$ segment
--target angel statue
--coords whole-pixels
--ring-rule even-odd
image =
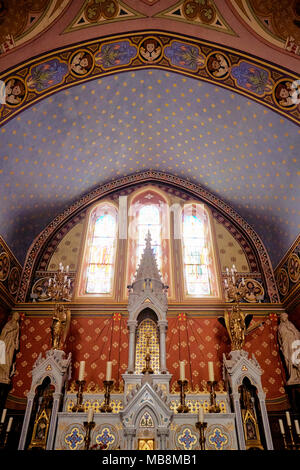
[[[71,315],[70,309],[65,309],[63,304],[56,304],[55,309],[52,321],[51,329],[52,341],[52,346],[51,344],[52,349],[62,349],[66,339],[69,329],[70,325]]]
[[[254,315],[250,314],[245,316],[237,304],[233,304],[231,314],[229,314],[227,310],[224,313],[224,317],[219,317],[218,320],[227,330],[231,341],[231,350],[242,350],[245,340],[245,336],[249,331],[248,327]]]

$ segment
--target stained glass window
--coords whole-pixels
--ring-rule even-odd
[[[103,206],[103,207],[97,208],[96,213],[92,214],[91,218],[94,222],[88,258],[88,262],[86,284],[86,294],[110,294],[112,291],[116,245],[117,215],[117,211],[112,207]]]
[[[208,243],[206,233],[207,216],[204,210],[199,205],[192,205],[183,211],[183,251],[184,271],[186,294],[198,297],[209,295],[211,295],[211,291],[208,264]]]
[[[137,227],[138,233],[137,248],[138,264],[145,248],[145,239],[149,229],[151,236],[151,246],[153,250],[156,257],[157,263],[159,270],[161,267],[161,232],[162,228],[161,224],[159,208],[155,205],[146,205],[141,208],[138,215],[138,220]]]

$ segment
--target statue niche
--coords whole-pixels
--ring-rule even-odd
[[[242,418],[244,433],[245,438],[246,450],[264,450],[261,442],[259,426],[259,418],[260,414],[259,409],[259,403],[257,397],[257,389],[251,383],[249,379],[245,377],[242,384],[239,388],[240,396],[240,402]]]

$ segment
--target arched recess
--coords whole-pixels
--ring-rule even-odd
[[[127,176],[100,186],[78,200],[67,209],[56,217],[40,234],[34,241],[28,251],[24,265],[17,298],[18,302],[25,302],[27,297],[29,287],[35,270],[43,249],[57,231],[73,217],[102,198],[116,191],[133,186],[139,183],[152,182],[160,182],[175,188],[179,188],[197,198],[215,209],[231,222],[242,234],[257,255],[260,265],[260,270],[264,275],[268,293],[271,303],[276,303],[280,302],[274,275],[270,259],[262,241],[258,235],[250,225],[228,204],[199,185],[170,174],[151,170],[139,173]]]

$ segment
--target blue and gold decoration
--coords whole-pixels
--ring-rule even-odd
[[[74,426],[70,431],[70,432],[66,434],[64,440],[66,445],[69,450],[77,450],[81,447],[84,442],[84,437],[85,435],[83,430],[82,432],[81,426]]]

